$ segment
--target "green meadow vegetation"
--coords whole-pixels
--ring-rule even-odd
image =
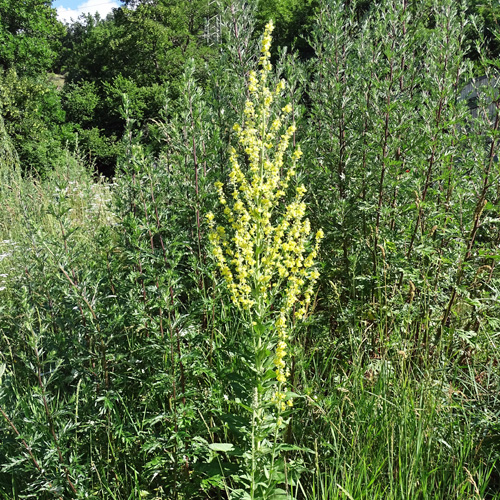
[[[0,0],[0,361],[0,499],[203,500],[500,500],[500,189],[499,8],[492,2],[428,0],[220,2],[130,1],[105,19],[89,16],[63,27],[48,2],[35,0],[37,17],[27,16],[22,3]]]

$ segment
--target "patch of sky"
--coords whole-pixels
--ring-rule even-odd
[[[120,4],[119,0],[53,0],[52,7],[56,9],[58,18],[61,22],[68,23],[75,21],[83,14],[93,14],[98,13],[102,19],[114,9],[120,7]]]

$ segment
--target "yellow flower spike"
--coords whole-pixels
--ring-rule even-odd
[[[287,366],[287,348],[292,318],[302,319],[307,313],[307,307],[313,295],[312,287],[319,274],[313,265],[323,233],[319,229],[311,247],[309,243],[310,223],[305,217],[306,207],[303,198],[307,190],[301,183],[291,192],[297,164],[303,155],[299,145],[289,155],[287,151],[296,128],[291,115],[293,109],[290,103],[283,106],[279,104],[286,82],[281,79],[272,90],[267,83],[272,69],[270,62],[271,34],[274,27],[272,21],[266,25],[262,41],[259,72],[251,71],[248,77],[249,97],[245,104],[242,123],[233,125],[238,148],[229,147],[230,179],[226,187],[218,181],[215,185],[227,224],[225,232],[214,228],[214,214],[205,215],[211,228],[209,239],[216,264],[225,281],[233,303],[253,320],[267,318],[274,324],[274,339],[270,339],[276,346],[273,360],[277,386],[272,399],[280,411],[292,406],[291,400],[286,398],[285,384],[290,372]],[[287,206],[282,202],[288,192],[291,199]],[[270,311],[273,303],[275,312]]]

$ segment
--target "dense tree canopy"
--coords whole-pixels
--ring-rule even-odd
[[[270,18],[274,20],[276,27],[275,31],[276,45],[281,46],[293,47],[299,51],[303,57],[310,57],[312,53],[307,39],[310,35],[314,23],[315,13],[319,3],[318,0],[259,0],[257,12],[259,32]]]
[[[5,70],[14,66],[19,73],[34,75],[47,70],[51,68],[57,56],[60,46],[60,41],[63,31],[63,27],[56,17],[56,10],[52,8],[50,0],[26,0],[22,1],[0,0],[0,64]]]
[[[119,75],[132,79],[140,86],[175,80],[182,71],[184,62],[189,58],[193,58],[201,68],[211,52],[202,37],[206,19],[209,14],[209,2],[205,0],[198,0],[190,2],[159,0],[153,3],[145,2],[136,4],[134,9],[126,7],[116,9],[105,19],[88,15],[82,17],[68,28],[61,61],[70,81],[75,82],[82,80],[111,80]]]

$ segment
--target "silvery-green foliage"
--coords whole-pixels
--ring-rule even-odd
[[[448,340],[453,343],[454,329],[465,325],[449,325],[449,310],[455,303],[452,290],[457,286],[456,268],[462,269],[458,281],[463,284],[467,272],[462,263],[472,258],[467,249],[475,244],[474,222],[483,198],[491,199],[494,175],[488,164],[496,153],[497,143],[487,139],[495,128],[495,119],[472,118],[460,92],[472,75],[471,66],[464,60],[467,20],[455,2],[413,2],[383,1],[363,19],[358,19],[354,2],[321,2],[313,43],[316,53],[314,80],[311,86],[312,114],[307,126],[314,136],[309,153],[311,180],[316,186],[317,207],[329,207],[318,211],[318,223],[329,229],[326,265],[341,284],[340,303],[352,304],[355,317],[369,318],[378,310],[378,333],[371,340],[382,348],[410,337],[418,343],[427,338],[429,328],[440,332],[450,328]],[[479,258],[473,267],[477,269],[487,261]],[[409,316],[414,319],[403,325],[400,318]],[[492,240],[484,243],[491,248]],[[473,282],[473,271],[468,279]]]

